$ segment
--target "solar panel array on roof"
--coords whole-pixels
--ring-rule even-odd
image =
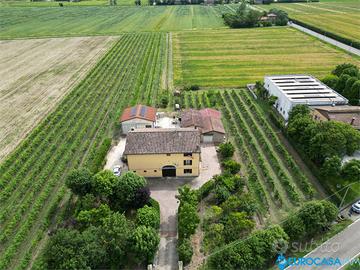
[[[140,114],[143,118],[145,116],[147,108],[145,106],[141,106]]]
[[[135,106],[131,108],[131,110],[130,114],[132,117],[136,115],[137,111],[137,106]]]
[[[291,100],[298,100],[305,99],[303,100],[318,99],[343,99],[340,95],[330,88],[311,76],[297,75],[290,75],[288,76],[269,76],[270,79],[277,88],[281,91]]]

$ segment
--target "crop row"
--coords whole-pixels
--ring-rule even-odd
[[[158,54],[160,43],[163,39],[160,34],[138,34],[136,35],[124,35],[107,54],[92,70],[88,75],[63,101],[56,110],[43,121],[0,167],[0,176],[2,189],[0,195],[1,203],[0,214],[1,234],[0,269],[8,268],[10,264],[21,264],[14,267],[25,268],[34,248],[41,239],[39,231],[44,230],[44,224],[49,211],[59,202],[58,197],[63,192],[64,180],[69,170],[77,167],[81,164],[91,164],[91,158],[96,149],[102,146],[104,139],[112,134],[113,124],[125,106],[140,99],[144,90],[149,91],[148,96],[159,87],[159,75],[162,63],[158,63],[161,58]],[[136,87],[139,83],[141,70],[146,74],[147,81],[144,88]],[[151,67],[160,66],[150,70],[146,69],[147,65]],[[15,254],[17,261],[13,261]]]
[[[280,141],[273,129],[265,118],[265,116],[261,113],[259,109],[255,104],[253,100],[249,95],[249,93],[245,93],[242,91],[240,95],[243,104],[247,106],[258,123],[259,123],[267,137],[270,140],[271,144],[275,149],[282,157],[282,159],[290,169],[293,174],[297,180],[305,195],[309,198],[313,197],[314,193],[314,190],[307,177],[303,173],[298,166],[292,157],[288,152]]]
[[[277,204],[281,205],[283,200],[282,200],[279,192],[276,187],[275,182],[270,171],[271,166],[263,157],[263,151],[257,145],[252,135],[251,134],[249,129],[240,113],[240,111],[237,107],[237,105],[234,101],[231,96],[235,93],[226,91],[223,96],[230,109],[233,113],[234,118],[238,127],[240,130],[241,134],[246,142],[249,149],[251,149],[250,153],[252,154],[253,160],[259,167],[259,172],[261,172],[262,176],[268,187],[269,193]]]
[[[240,100],[235,91],[232,91],[231,95],[234,100],[234,104],[236,104],[238,108],[235,109],[241,113],[243,119],[244,126],[248,126],[252,135],[249,134],[246,128],[244,128],[246,132],[248,138],[255,149],[253,149],[259,153],[263,153],[268,159],[268,163],[272,165],[270,166],[277,176],[277,177],[286,191],[291,201],[296,205],[300,200],[299,195],[296,191],[296,188],[287,174],[283,169],[280,164],[280,162],[270,147],[268,142],[265,139],[263,135],[254,122],[252,122],[252,118],[245,108],[244,104]],[[255,141],[257,141],[261,147],[261,149],[256,149],[256,145]],[[247,125],[244,124],[246,119]]]
[[[254,165],[252,156],[245,141],[246,140],[243,136],[237,120],[235,116],[230,112],[233,112],[231,104],[226,103],[225,99],[219,92],[218,96],[219,100],[222,100],[222,108],[223,118],[230,133],[234,139],[235,145],[241,155],[241,159],[246,166],[246,171],[248,176],[248,180],[249,188],[250,192],[254,194],[260,204],[267,209],[269,208],[269,203],[263,187],[261,183],[259,182],[260,178],[258,171]]]

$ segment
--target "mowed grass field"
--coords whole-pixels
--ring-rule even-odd
[[[173,33],[174,59],[174,85],[197,84],[204,87],[237,87],[263,79],[264,75],[277,74],[306,73],[314,75],[320,78],[326,75],[338,64],[346,62],[352,62],[360,65],[359,57],[349,55],[314,38],[289,27],[274,28],[241,29],[230,29],[218,31],[193,31]]]
[[[261,9],[267,10],[274,8],[282,9],[288,13],[290,18],[296,19],[315,26],[325,30],[353,40],[360,40],[360,0],[339,0],[337,1],[321,1],[317,3],[302,3],[280,4],[262,5],[257,7]]]
[[[173,31],[199,29],[207,29],[225,27],[221,16],[222,12],[229,12],[232,8],[225,6],[216,6],[185,5],[181,6],[159,6],[155,7],[151,6],[139,7],[103,7],[97,6],[69,7],[18,7],[14,8],[10,7],[0,9],[0,39],[6,39],[26,37],[69,36],[100,35],[110,35],[125,32],[154,31]]]

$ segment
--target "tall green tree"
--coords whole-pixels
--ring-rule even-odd
[[[84,168],[74,170],[70,173],[66,179],[66,186],[75,194],[81,196],[83,196],[91,192],[92,187],[92,183],[93,177],[89,170]]]
[[[139,262],[151,263],[155,255],[160,239],[158,234],[154,228],[148,227],[141,225],[136,228],[133,232],[131,238],[132,243],[131,248],[135,256],[135,259]]]
[[[117,212],[115,212],[103,219],[103,223],[100,229],[100,234],[99,238],[104,244],[104,250],[106,250],[107,258],[109,258],[109,264],[117,268],[120,266],[124,266],[127,262],[127,256],[129,248],[131,241],[130,237],[133,230],[133,225],[124,215]]]
[[[138,190],[146,187],[146,181],[144,177],[140,176],[133,172],[128,171],[116,179],[114,186],[114,191],[111,199],[111,203],[115,209],[120,209],[125,210],[131,208],[142,207],[143,205],[139,206],[135,201],[136,195]]]
[[[345,177],[345,180],[352,182],[360,181],[360,160],[358,160],[352,159],[344,164],[341,170],[341,174],[344,179]]]

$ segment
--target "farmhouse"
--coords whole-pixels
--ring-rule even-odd
[[[264,80],[264,85],[269,94],[277,97],[278,98],[274,105],[286,121],[288,119],[289,113],[294,106],[302,104],[312,106],[328,106],[343,105],[348,103],[348,100],[312,76],[306,75],[281,75],[277,76],[266,76]]]
[[[349,106],[346,105],[342,106],[327,106],[317,107],[313,108],[312,113],[314,119],[318,121],[337,121],[347,123],[351,125],[356,129],[360,130],[360,106]]]
[[[171,128],[149,128],[147,129],[137,129],[128,133],[125,148],[124,155],[127,160],[129,170],[133,171],[145,177],[165,177],[188,176],[199,176],[200,152],[201,152],[200,143],[200,131],[195,129]]]
[[[225,135],[225,131],[221,119],[221,112],[209,108],[204,109],[200,110],[189,109],[182,112],[181,116],[181,120],[180,127],[187,128],[191,127],[200,130],[201,134],[201,141],[205,143],[220,143],[224,141]]]
[[[156,118],[156,108],[146,106],[142,105],[137,105],[135,106],[126,108],[123,113],[120,120],[122,128],[122,132],[123,134],[127,134],[130,130],[142,128],[151,128],[155,126]]]

